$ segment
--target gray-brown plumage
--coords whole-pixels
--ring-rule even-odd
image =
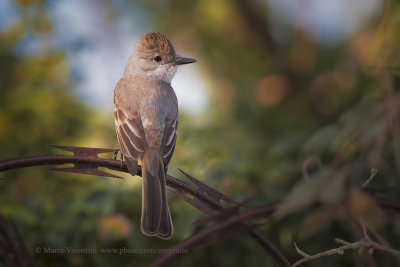
[[[133,175],[137,174],[138,159],[142,161],[142,175],[143,179],[142,192],[142,209],[141,228],[143,233],[150,236],[158,236],[164,239],[169,239],[173,233],[173,227],[167,201],[166,190],[166,181],[165,177],[168,165],[174,152],[178,122],[178,105],[175,93],[170,84],[178,65],[196,62],[194,59],[178,57],[170,41],[162,34],[153,31],[142,36],[138,42],[133,53],[128,62],[123,76],[119,81],[114,92],[114,115],[119,147],[126,160],[129,171]]]

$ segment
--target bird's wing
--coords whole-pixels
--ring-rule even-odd
[[[121,150],[125,157],[133,159],[137,161],[147,148],[144,131],[141,119],[139,113],[130,113],[115,105],[114,112],[114,117],[116,128],[117,135]]]
[[[167,168],[168,165],[171,159],[174,152],[176,142],[177,134],[178,121],[179,120],[176,119],[172,120],[167,120],[165,124],[163,141],[162,146],[162,155],[165,168]]]

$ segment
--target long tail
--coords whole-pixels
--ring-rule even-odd
[[[173,231],[173,227],[168,205],[166,191],[166,182],[163,163],[160,158],[158,150],[150,149],[145,152],[142,161],[142,177],[143,181],[142,190],[142,206],[141,229],[144,234],[150,236],[159,236],[160,238],[167,239],[171,238]]]

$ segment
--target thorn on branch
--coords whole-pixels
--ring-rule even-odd
[[[231,203],[238,204],[237,202],[225,195],[211,187],[200,181],[189,174],[178,168],[179,171],[187,177],[185,178],[187,178],[195,184],[197,185],[200,190],[201,191],[209,196],[215,200],[219,202],[221,201],[219,200],[224,200]]]
[[[59,171],[76,173],[90,175],[107,177],[118,178],[123,178],[121,177],[104,171],[98,170],[98,166],[94,165],[90,163],[75,163],[73,168],[52,168],[51,170],[55,171]],[[114,152],[114,153],[118,153],[119,149],[90,148],[86,147],[61,146],[59,145],[49,145],[52,147],[71,152],[76,156],[80,156],[95,159],[100,159],[98,154]],[[122,166],[122,161],[121,162],[121,168]],[[122,160],[122,156],[121,159]]]

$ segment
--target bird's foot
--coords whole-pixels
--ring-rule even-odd
[[[123,165],[123,161],[124,157],[123,154],[117,146],[116,149],[118,149],[118,150],[114,152],[114,159],[116,160],[118,156],[118,152],[119,152],[121,156],[120,157],[120,165],[121,169]]]
[[[118,155],[119,149],[118,147],[114,148],[117,149],[118,149],[118,150],[114,152],[114,160],[116,160]]]

